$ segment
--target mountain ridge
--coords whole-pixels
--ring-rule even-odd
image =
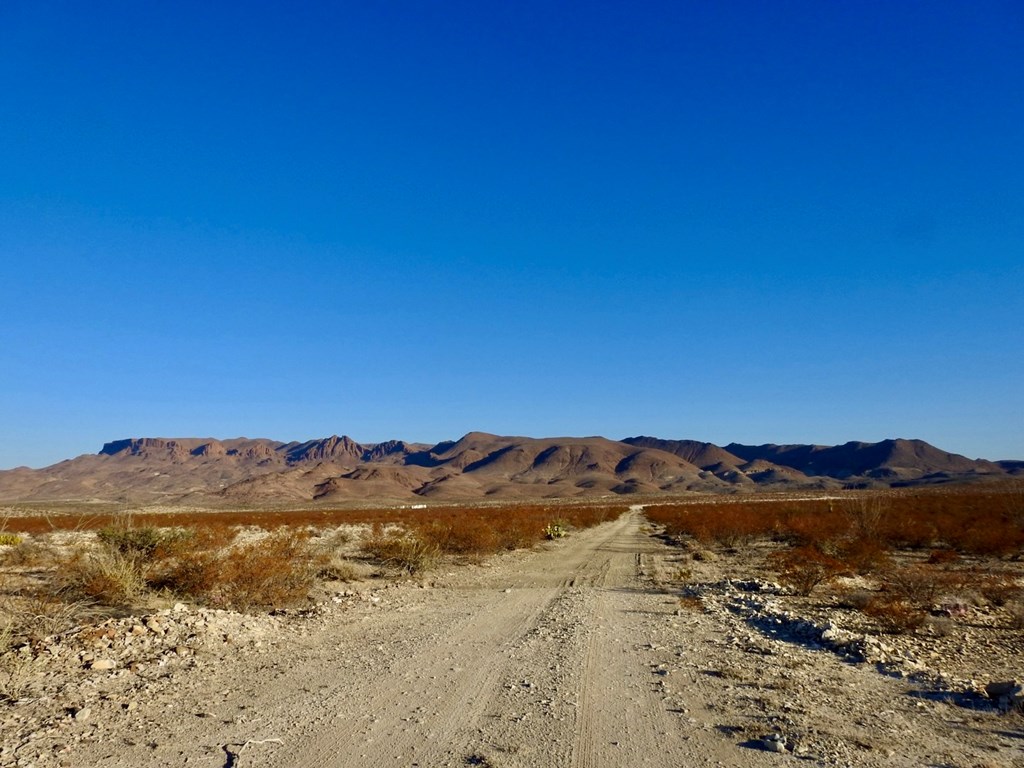
[[[383,501],[548,498],[625,494],[732,493],[759,490],[879,488],[924,484],[978,482],[1024,476],[1024,461],[972,459],[937,448],[922,440],[895,438],[874,443],[854,441],[832,446],[808,444],[717,445],[713,443],[642,436],[614,440],[598,436],[537,438],[470,432],[460,438],[430,445],[394,440],[363,444],[345,435],[290,442],[261,438],[126,438],[105,443],[97,454],[87,454],[38,469],[18,468],[0,471],[0,501],[94,500],[203,504],[278,502],[341,503],[351,501]]]

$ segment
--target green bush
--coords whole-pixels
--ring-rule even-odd
[[[557,521],[548,524],[545,528],[544,532],[547,539],[551,540],[565,537],[567,533],[563,524]]]

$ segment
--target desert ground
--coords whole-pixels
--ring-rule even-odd
[[[465,561],[445,559],[423,572],[387,574],[357,563],[352,573],[318,584],[311,598],[288,610],[239,612],[167,600],[146,611],[109,611],[50,635],[15,644],[5,657],[8,695],[0,707],[0,766],[687,766],[806,764],[828,766],[1024,766],[1024,718],[1018,709],[1024,643],[1008,607],[981,602],[901,634],[884,633],[842,602],[861,577],[847,575],[802,597],[767,567],[774,544],[705,545],[668,533],[640,503],[618,517],[532,547]]]

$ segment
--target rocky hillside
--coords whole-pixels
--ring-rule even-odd
[[[395,501],[573,497],[598,495],[881,487],[944,482],[978,482],[1024,474],[1024,462],[973,460],[941,450],[919,440],[887,440],[876,443],[850,442],[840,446],[715,444],[690,440],[669,440],[644,436],[615,441],[600,437],[528,438],[472,432],[459,439],[430,446],[396,440],[364,445],[344,436],[289,443],[267,439],[137,438],[109,442],[96,455],[86,455],[37,470],[21,468],[0,472],[0,501],[88,500],[208,504]]]

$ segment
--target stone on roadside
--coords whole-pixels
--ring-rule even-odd
[[[787,748],[785,736],[778,734],[772,734],[761,739],[761,746],[767,751],[779,753],[787,752]]]
[[[985,691],[989,698],[996,700],[1009,696],[1019,687],[1015,679],[1007,681],[995,681],[988,683],[985,687]]]

